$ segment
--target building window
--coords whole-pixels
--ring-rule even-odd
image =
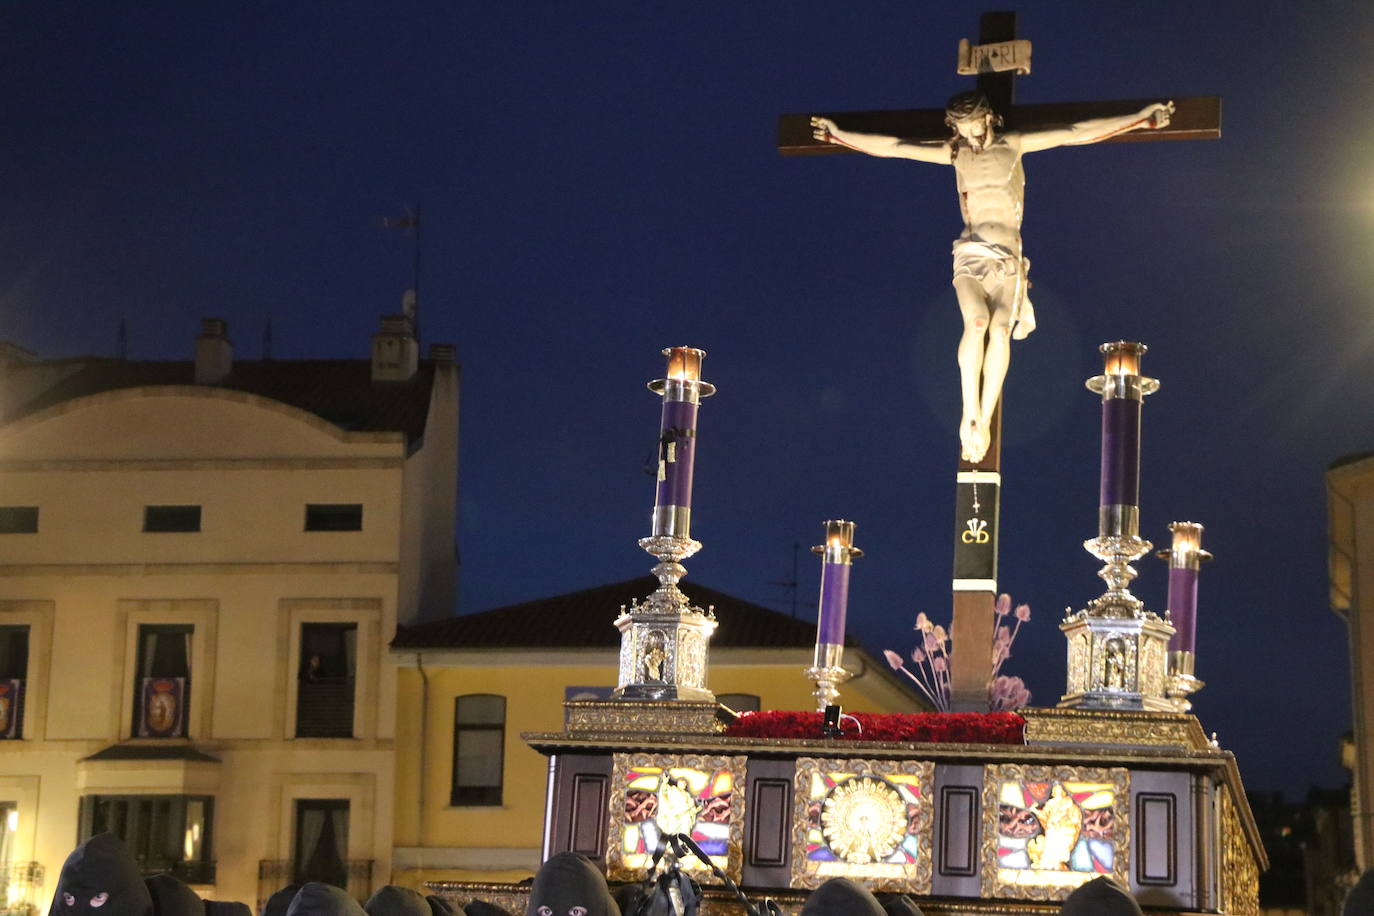
[[[17,875],[13,871],[15,852],[15,842],[18,825],[18,810],[16,802],[0,801],[0,912],[11,913],[19,913],[24,912],[22,895],[19,888],[11,883]]]
[[[23,725],[26,697],[29,642],[29,627],[25,625],[0,626],[0,740],[23,738]]]
[[[362,527],[363,506],[359,504],[307,504],[305,515],[305,531],[361,531]]]
[[[188,736],[189,695],[191,680],[189,667],[193,629],[192,625],[140,625],[138,629],[135,668],[132,736],[136,737],[179,738]]]
[[[355,673],[356,669],[357,623],[308,623],[302,625],[300,664],[297,704],[296,737],[353,737]]]
[[[201,528],[201,505],[150,505],[145,507],[143,532],[199,532]]]
[[[478,694],[456,697],[452,786],[450,804],[456,806],[497,806],[502,803],[503,763],[506,699],[498,695]]]
[[[340,799],[300,799],[296,801],[295,836],[293,855],[293,882],[299,884],[316,881],[347,889],[349,873],[347,856],[349,817],[349,801]]]
[[[741,693],[717,694],[717,701],[735,712],[742,712],[751,711],[756,712],[760,710],[760,695]]]
[[[38,507],[4,506],[0,508],[0,534],[21,533],[36,533],[38,529],[38,519],[39,511]]]
[[[215,862],[212,854],[213,834],[213,798],[204,796],[160,795],[133,795],[129,796],[98,795],[83,797],[81,811],[81,841],[103,832],[113,832],[124,841],[145,875],[168,871],[190,884],[213,884],[215,880]]]

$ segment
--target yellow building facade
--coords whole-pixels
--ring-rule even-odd
[[[650,593],[659,583],[647,577],[449,620],[401,628],[392,644],[392,662],[397,668],[396,820],[393,881],[416,888],[426,881],[517,881],[533,874],[541,862],[549,761],[522,741],[522,733],[561,731],[564,700],[607,696],[617,681],[619,634],[612,623],[621,606]],[[814,709],[813,686],[801,673],[812,661],[815,626],[687,581],[680,586],[696,606],[713,605],[720,624],[710,647],[709,686],[720,701],[734,709]],[[841,703],[848,712],[915,712],[929,709],[886,665],[855,645],[846,650],[846,666],[855,676],[842,686]]]
[[[103,829],[122,834],[146,871],[171,869],[208,897],[256,903],[265,894],[302,876],[340,879],[359,895],[391,879],[397,674],[386,647],[398,623],[451,614],[454,605],[458,374],[451,347],[436,347],[421,361],[409,317],[391,316],[372,340],[372,360],[235,361],[223,321],[205,320],[193,361],[149,363],[112,359],[38,360],[10,346],[0,353],[0,809],[1,911],[45,911],[62,862],[77,842]]]
[[[1354,743],[1341,749],[1343,762],[1351,771],[1351,803],[1357,872],[1374,866],[1374,455],[1367,454],[1335,462],[1325,474],[1328,500],[1330,600],[1333,611],[1348,624]]]

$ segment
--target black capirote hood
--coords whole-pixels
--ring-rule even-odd
[[[363,905],[368,916],[432,916],[431,906],[423,896],[413,889],[397,885],[386,885],[381,888]]]
[[[301,888],[300,884],[290,884],[273,893],[268,899],[264,906],[262,916],[285,916],[290,905]]]
[[[1374,867],[1365,870],[1346,898],[1342,911],[1342,916],[1374,916]]]
[[[238,901],[218,900],[205,899],[204,902],[205,916],[253,916],[252,910],[247,904]]]
[[[620,916],[620,911],[601,872],[584,856],[569,851],[552,856],[536,873],[530,892],[527,916]]]
[[[318,882],[310,882],[303,885],[291,902],[287,910],[286,916],[366,916],[366,911],[354,898],[338,887]]]
[[[1100,876],[1076,888],[1066,899],[1061,910],[1061,916],[1143,916],[1141,908],[1130,893],[1105,876]]]
[[[152,897],[154,916],[205,916],[204,901],[186,884],[171,874],[158,874],[144,880]]]
[[[843,878],[831,878],[810,894],[801,911],[802,916],[886,916],[883,907],[867,888],[851,879]]]
[[[122,841],[113,833],[102,833],[91,838],[74,849],[63,864],[50,911],[51,916],[153,916],[153,900],[140,872],[137,862]]]

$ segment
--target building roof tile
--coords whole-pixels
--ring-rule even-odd
[[[391,646],[396,649],[483,648],[613,648],[619,645],[620,634],[612,624],[622,606],[649,595],[659,584],[652,576],[643,577],[493,609],[488,611],[399,628]],[[714,606],[720,625],[711,640],[712,647],[805,648],[815,645],[816,625],[686,580],[678,586],[698,607]]]

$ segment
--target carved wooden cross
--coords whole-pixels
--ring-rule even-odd
[[[1220,137],[1221,98],[1210,96],[1180,98],[1166,95],[1146,99],[1013,105],[1015,70],[1000,72],[980,72],[976,86],[986,93],[994,109],[1003,116],[1006,129],[1029,130],[1066,126],[1082,120],[1130,114],[1153,101],[1172,98],[1176,107],[1167,127],[1118,135],[1101,142],[1141,142],[1171,140],[1215,139]],[[814,114],[829,117],[848,130],[922,140],[938,141],[948,139],[952,132],[945,122],[944,107],[923,109],[845,112],[814,112],[782,115],[779,120],[778,149],[783,154],[825,154],[853,152],[845,147],[814,139],[810,119]],[[979,46],[1012,41],[1015,37],[1015,12],[984,13],[980,20]]]
[[[982,461],[958,463],[953,547],[954,553],[951,677],[953,709],[975,712],[986,708],[996,591],[1000,473],[1001,401],[991,421],[992,443]],[[977,67],[977,88],[983,91],[1008,130],[1032,131],[1066,126],[1080,121],[1132,114],[1152,102],[1171,99],[1176,107],[1167,126],[1158,129],[1121,133],[1101,142],[1134,142],[1220,138],[1221,99],[1214,96],[1180,98],[1164,95],[1149,99],[1014,105],[1014,85],[1018,68],[1028,73],[1030,43],[1017,40],[1015,12],[992,12],[981,15],[978,48],[960,47],[960,63]],[[830,118],[845,130],[937,142],[951,137],[944,107],[898,111],[812,112],[780,116],[777,147],[784,154],[827,154],[852,152],[848,147],[815,139],[810,118],[815,114]]]

